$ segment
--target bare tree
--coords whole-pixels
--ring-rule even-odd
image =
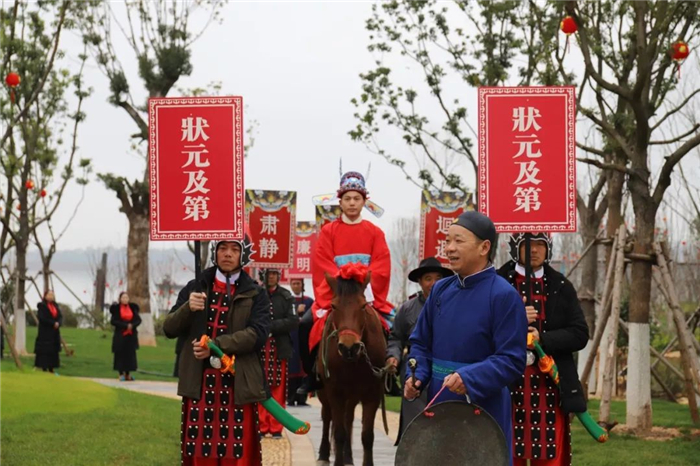
[[[419,237],[420,223],[418,218],[399,218],[394,221],[388,243],[391,251],[392,267],[391,287],[393,304],[398,305],[407,299],[409,292],[410,283],[408,279],[409,272],[418,266],[419,246]]]
[[[191,50],[193,44],[210,24],[219,19],[221,1],[190,0],[185,2],[160,0],[156,1],[141,0],[124,3],[123,14],[119,15],[111,8],[117,4],[96,0],[84,2],[84,8],[80,23],[85,43],[89,45],[97,63],[109,81],[111,93],[110,102],[125,111],[133,121],[137,130],[132,137],[141,144],[148,139],[148,128],[145,102],[135,103],[131,91],[135,80],[128,78],[121,64],[125,54],[119,54],[115,47],[115,34],[121,34],[127,39],[134,60],[138,63],[139,77],[149,97],[164,97],[169,95],[180,78],[192,73]],[[128,180],[123,176],[105,173],[98,175],[108,189],[114,192],[121,204],[120,210],[128,217],[129,229],[127,243],[127,279],[129,296],[140,306],[143,321],[139,335],[140,344],[152,346],[156,344],[150,305],[149,264],[149,217],[150,210],[148,170],[146,166],[140,179]],[[198,10],[209,11],[208,21],[197,31],[193,32],[190,23],[191,15]],[[126,18],[121,23],[118,18]]]
[[[0,188],[3,192],[4,211],[0,213],[0,221],[3,227],[0,237],[0,263],[10,249],[14,249],[16,259],[15,278],[15,334],[17,351],[26,352],[25,322],[27,266],[26,257],[31,239],[39,227],[49,222],[56,211],[71,180],[87,182],[76,174],[76,165],[86,173],[91,163],[86,159],[77,160],[75,143],[79,124],[86,118],[82,111],[82,102],[90,94],[82,82],[82,64],[77,74],[65,69],[56,69],[55,60],[59,52],[59,40],[69,13],[70,1],[28,4],[17,1],[11,10],[1,10],[2,38],[0,45],[4,54],[0,75],[15,72],[21,77],[21,84],[9,94],[0,94],[0,113],[5,129],[1,142],[0,168],[2,175]],[[77,98],[76,108],[71,108],[64,97],[73,88]],[[63,132],[68,122],[72,122],[72,132],[69,144],[65,142]],[[65,152],[68,156],[61,160]]]

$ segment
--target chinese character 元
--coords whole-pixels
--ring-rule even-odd
[[[530,187],[527,188],[517,187],[514,196],[516,200],[517,207],[514,212],[521,210],[528,214],[532,210],[536,211],[540,209],[541,205],[539,201],[539,194],[542,189]]]
[[[204,168],[210,166],[210,162],[206,159],[202,160],[202,154],[207,154],[209,150],[203,149],[204,145],[200,144],[199,146],[188,146],[191,147],[199,147],[201,150],[185,150],[181,152],[188,155],[188,160],[181,168],[187,167],[193,163],[196,168]]]
[[[193,117],[182,118],[182,136],[181,141],[185,141],[191,142],[195,141],[201,137],[206,142],[209,138],[203,129],[209,127],[207,120],[201,117],[196,117],[195,121]]]
[[[516,141],[512,143],[520,145],[517,154],[512,158],[516,158],[524,154],[525,154],[527,158],[540,158],[542,155],[539,149],[533,153],[533,144],[538,144],[541,142],[537,139],[529,141]],[[532,137],[536,137],[534,134]]]
[[[537,131],[541,129],[541,126],[537,123],[536,119],[541,117],[539,110],[533,107],[515,107],[513,110],[513,127],[511,131],[523,132],[528,131],[532,126]]]
[[[183,220],[191,219],[194,221],[199,221],[201,217],[201,219],[207,219],[210,213],[207,207],[207,202],[209,201],[209,197],[198,196],[196,197],[186,196],[183,203],[186,207],[185,209],[186,217],[183,218]]]

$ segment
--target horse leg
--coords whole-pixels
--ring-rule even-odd
[[[375,416],[380,403],[380,399],[374,399],[363,402],[362,417],[362,432],[361,436],[363,448],[363,466],[373,466],[373,452],[374,432]]]
[[[345,420],[344,418],[345,428],[347,433],[345,445],[344,456],[344,462],[346,466],[354,464],[353,458],[352,447],[353,425],[354,415],[354,411],[357,404],[357,400],[348,400],[346,403]]]
[[[319,449],[319,454],[317,464],[317,466],[330,466],[330,439],[329,437],[331,421],[331,409],[327,400],[322,400],[321,415],[323,424],[322,431],[322,437]]]
[[[333,421],[333,432],[335,452],[334,466],[344,466],[344,462],[343,453],[345,448],[345,444],[347,440],[347,436],[345,424],[343,420],[345,416],[345,402],[335,397],[331,406],[331,417]]]

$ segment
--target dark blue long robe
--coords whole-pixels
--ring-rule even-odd
[[[472,402],[482,407],[496,420],[504,433],[508,448],[512,449],[512,421],[509,385],[519,379],[525,368],[526,360],[527,320],[522,299],[510,284],[497,274],[492,266],[480,272],[462,279],[456,275],[442,280],[435,284],[421,313],[414,331],[410,337],[411,354],[418,362],[416,376],[423,386],[430,381],[428,399],[432,399],[441,388],[445,375],[454,371],[460,375]],[[436,402],[452,400],[465,400],[463,396],[444,390]]]

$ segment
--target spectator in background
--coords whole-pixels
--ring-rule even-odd
[[[298,394],[297,390],[302,384],[304,378],[307,374],[304,367],[302,358],[308,359],[308,326],[303,328],[300,324],[298,329],[293,330],[290,334],[292,339],[293,349],[293,355],[289,360],[288,370],[289,374],[287,399],[290,406],[309,406],[306,402],[307,398],[307,393]],[[306,317],[311,324],[312,321],[311,316],[309,312],[314,301],[312,298],[304,295],[304,279],[290,279],[290,286],[292,293],[295,310],[300,320]]]
[[[138,305],[134,303],[129,302],[129,295],[125,292],[121,292],[119,296],[119,303],[113,303],[110,307],[111,319],[111,323],[115,328],[112,344],[112,351],[114,354],[114,370],[119,371],[119,381],[133,381],[134,379],[130,372],[137,371],[137,363],[136,350],[139,348],[137,328],[141,322]]]
[[[55,300],[55,293],[51,290],[47,290],[44,295],[42,301],[37,306],[39,323],[37,336],[35,342],[35,367],[41,368],[44,372],[48,371],[53,373],[56,368],[60,367],[59,355],[61,344],[60,327],[62,326],[63,318],[59,307]]]

